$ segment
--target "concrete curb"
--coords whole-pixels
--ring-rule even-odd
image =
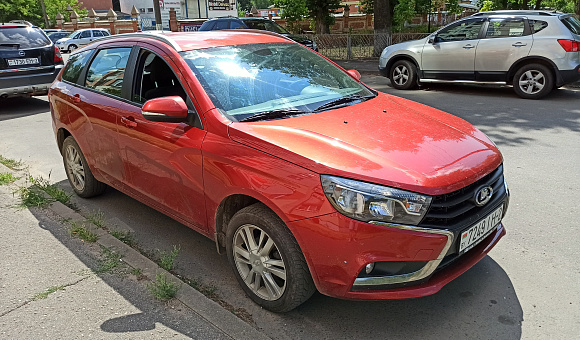
[[[264,334],[223,308],[217,303],[207,297],[172,274],[160,267],[154,262],[126,244],[116,238],[104,230],[94,225],[83,216],[67,206],[59,202],[54,202],[46,208],[65,220],[79,223],[90,224],[94,226],[93,232],[98,235],[98,239],[96,243],[115,251],[122,256],[121,260],[132,267],[141,269],[142,273],[150,279],[155,278],[157,274],[164,274],[168,280],[175,283],[180,287],[175,297],[179,301],[189,308],[195,313],[218,329],[234,339],[246,339],[250,340],[271,339]],[[0,172],[9,172],[14,173],[15,171],[0,164]],[[45,196],[47,194],[41,191]]]

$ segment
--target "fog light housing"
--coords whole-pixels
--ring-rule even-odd
[[[373,270],[375,266],[375,264],[374,263],[370,263],[365,266],[365,270],[366,274],[370,274]]]

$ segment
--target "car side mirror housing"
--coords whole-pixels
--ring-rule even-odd
[[[166,97],[155,98],[147,101],[143,106],[141,111],[144,118],[150,121],[163,122],[182,122],[186,120],[188,113],[188,109],[184,100],[179,96],[170,96]]]
[[[360,81],[361,77],[361,75],[357,70],[351,69],[352,70],[347,70],[347,73],[352,77],[358,81]]]

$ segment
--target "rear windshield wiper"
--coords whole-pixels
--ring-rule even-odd
[[[246,122],[257,121],[267,119],[274,119],[297,115],[308,114],[312,112],[308,111],[304,111],[293,109],[277,109],[275,110],[267,111],[258,113],[254,115],[242,119],[238,122]]]
[[[359,95],[352,95],[339,98],[326,103],[316,108],[314,111],[320,111],[334,107],[340,105],[348,103],[353,101],[360,100],[364,101],[364,100],[373,98],[377,95],[373,94],[370,94],[372,95],[363,96]]]

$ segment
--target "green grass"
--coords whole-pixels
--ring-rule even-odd
[[[23,164],[22,162],[6,158],[1,155],[0,156],[0,163],[9,168],[13,170],[21,170],[23,166]]]
[[[54,202],[54,199],[45,197],[44,195],[36,191],[31,187],[21,187],[16,191],[20,197],[21,200],[20,207],[26,208],[35,207],[47,207],[50,203]]]
[[[217,287],[213,285],[205,285],[200,282],[200,281],[193,279],[188,279],[187,278],[186,283],[207,297],[214,300],[218,298],[217,291]]]
[[[70,199],[72,195],[67,194],[65,191],[59,188],[54,184],[52,184],[47,180],[41,177],[36,179],[31,176],[29,178],[31,183],[39,188],[45,192],[50,196],[56,200],[66,205],[70,203]]]
[[[104,228],[105,226],[104,212],[100,211],[89,213],[87,218],[88,220],[89,221],[100,228]]]
[[[149,284],[148,287],[149,290],[154,297],[160,300],[165,301],[170,299],[174,297],[179,289],[175,283],[167,281],[167,277],[163,274],[156,274],[156,280]]]
[[[72,222],[72,227],[70,231],[71,236],[74,236],[86,242],[95,243],[98,239],[98,235],[90,230],[90,228],[86,228],[84,224],[80,225],[76,222]]]
[[[159,265],[164,269],[168,271],[171,271],[174,267],[174,262],[178,255],[180,248],[174,245],[172,250],[171,252],[159,251],[160,253]]]
[[[112,272],[113,270],[121,265],[121,258],[122,258],[121,254],[117,253],[106,247],[101,246],[102,256],[99,266],[96,272],[99,274]]]
[[[0,173],[0,185],[7,185],[12,183],[19,179],[19,177],[13,177],[15,176],[11,173]]]
[[[136,247],[136,243],[131,232],[121,231],[116,231],[114,230],[109,233],[114,237],[131,247],[135,248]]]
[[[51,294],[59,290],[64,290],[64,286],[60,285],[62,286],[54,286],[50,287],[45,291],[37,294],[31,299],[34,301],[38,300],[45,299]]]
[[[143,275],[142,272],[141,268],[134,268],[131,270],[131,274],[136,276],[140,276]]]

